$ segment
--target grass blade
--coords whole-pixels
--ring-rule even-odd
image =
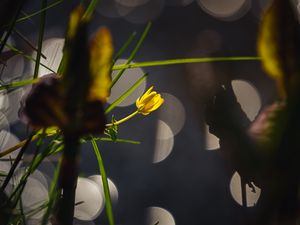
[[[89,20],[93,14],[96,7],[98,3],[98,0],[91,0],[91,1],[88,6],[87,9],[84,14],[82,18],[84,20]]]
[[[262,59],[260,57],[252,56],[241,56],[239,57],[215,57],[195,58],[191,58],[175,59],[163,60],[151,61],[141,62],[130,64],[126,64],[116,65],[112,67],[112,70],[121,70],[133,68],[151,67],[156,66],[176,65],[179,64],[199,63],[212,62],[235,61],[257,61]]]
[[[133,60],[141,46],[149,32],[152,24],[153,23],[149,22],[146,27],[142,34],[140,39],[127,60],[126,65],[129,64]],[[113,80],[110,87],[111,89],[120,78],[124,72],[125,70],[126,69],[121,69],[117,75]]]
[[[3,40],[1,41],[0,48],[0,54],[3,51],[4,47],[7,42],[8,39],[12,32],[18,17],[20,13],[22,8],[25,1],[26,0],[22,0],[24,1],[21,1],[17,7],[18,7],[14,16],[13,17],[13,18],[8,27],[8,29],[5,35]]]
[[[26,59],[32,61],[36,62],[34,61],[36,61],[32,56],[28,55],[21,51],[11,45],[6,43],[5,46],[7,47],[14,52],[15,52],[21,55]],[[44,64],[40,63],[40,65],[52,72],[55,73],[57,73],[49,67]]]
[[[138,62],[140,63],[126,64],[116,65],[112,67],[112,70],[118,70],[134,68],[150,67],[157,66],[163,66],[174,65],[183,64],[196,63],[215,62],[236,61],[257,61],[261,60],[261,58],[256,56],[242,56],[240,57],[226,57],[204,58],[192,58],[176,59],[162,60],[154,61]],[[39,79],[28,79],[30,80],[26,80],[13,82],[9,84],[5,84],[0,86],[0,90],[14,88],[19,87],[38,82]],[[16,51],[20,54],[21,54],[26,58],[30,60],[35,61],[32,57],[27,55],[11,46],[10,45],[10,49]],[[47,69],[55,73],[52,69],[43,64],[39,64],[41,65]]]
[[[28,139],[27,139],[25,144],[24,145],[21,149],[16,158],[11,168],[2,185],[0,189],[0,192],[4,192],[4,191],[10,180],[13,176],[15,170],[17,166],[21,160],[23,155],[24,155],[25,151],[26,150],[28,146],[31,141],[31,140],[34,135],[34,133],[32,133]]]
[[[37,52],[38,51],[36,47],[30,42],[30,40],[21,33],[15,29],[14,28],[14,33],[20,37],[27,45],[35,51]],[[46,58],[46,56],[42,53],[41,54],[41,58],[42,56],[45,60]]]
[[[43,216],[41,225],[45,225],[48,224],[48,219],[50,215],[56,200],[58,196],[57,185],[60,171],[61,167],[62,159],[61,157],[58,162],[58,164],[55,170],[54,175],[51,182],[49,193],[49,200],[48,205],[46,211]]]
[[[103,160],[96,142],[94,138],[92,136],[91,142],[97,159],[100,172],[102,180],[103,188],[104,189],[105,201],[106,211],[109,223],[109,225],[114,225],[114,220],[112,208],[112,204],[110,194],[107,176],[106,173]]]
[[[30,19],[30,18],[40,14],[46,11],[63,2],[63,0],[59,0],[53,3],[48,5],[47,7],[43,8],[42,9],[30,14],[20,18],[16,20],[16,23],[22,22],[26,20]]]
[[[41,13],[40,24],[39,33],[38,42],[38,46],[36,59],[35,64],[34,75],[33,77],[34,79],[38,77],[39,68],[40,64],[41,55],[43,39],[44,35],[45,24],[46,18],[46,11],[44,11]],[[47,5],[47,0],[43,0],[42,3],[42,7],[40,8],[45,8]]]
[[[113,66],[114,64],[120,57],[128,47],[130,45],[137,33],[135,32],[133,32],[123,45],[120,49],[116,54],[113,60],[113,64],[112,62]]]
[[[0,86],[0,90],[6,90],[15,88],[25,86],[31,84],[37,83],[40,80],[38,79],[31,79],[27,80],[19,81],[8,83],[10,84],[4,84]],[[1,156],[1,152],[0,154]]]
[[[97,141],[105,141],[112,142],[123,143],[134,144],[136,145],[142,143],[139,141],[132,140],[126,139],[119,139],[119,138],[115,140],[113,140],[110,138],[93,138]]]
[[[148,75],[149,74],[145,74],[140,78],[125,92],[117,99],[105,110],[105,114],[108,114],[110,112],[118,105],[128,97],[142,82],[143,81],[145,80]]]

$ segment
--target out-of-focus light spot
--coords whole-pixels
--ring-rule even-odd
[[[129,12],[133,10],[133,8],[132,7],[128,7],[124,5],[122,5],[115,1],[111,0],[102,0],[100,5],[99,3],[96,9],[96,11],[103,16],[111,18],[116,18],[127,15]]]
[[[170,212],[165,209],[164,209],[160,207],[149,207],[147,210],[147,225],[153,225],[159,222],[159,224],[166,225],[175,225],[175,221],[174,218]]]
[[[42,218],[43,215],[45,211],[45,208],[41,209],[38,209],[45,204],[48,200],[48,191],[46,187],[38,180],[32,177],[29,177],[26,184],[21,196],[24,210],[25,213],[31,212],[32,210],[36,210],[36,213],[32,214],[29,218],[37,219]]]
[[[24,66],[24,61],[23,56],[18,55],[14,55],[16,56],[13,56],[6,61],[5,64],[0,64],[0,80],[5,83],[8,83],[18,79],[22,77]]]
[[[197,0],[198,3],[201,8],[207,13],[217,18],[224,20],[232,21],[240,18],[247,13],[247,12],[251,5],[251,2],[248,0],[221,0],[223,1],[215,0]]]
[[[50,187],[52,181],[53,175],[54,177],[55,168],[54,164],[47,158],[45,158],[39,166],[38,168],[44,176],[45,180],[46,178],[47,186]]]
[[[252,181],[250,186],[247,184],[242,184],[240,175],[236,172],[235,172],[230,182],[230,191],[233,198],[239,205],[243,206],[243,204],[245,204],[244,206],[251,207],[255,206],[257,202],[259,199],[261,193],[261,189],[259,187],[255,186],[253,182]],[[245,194],[245,199],[243,199],[242,188],[244,188]]]
[[[206,150],[216,150],[220,148],[219,142],[219,138],[209,132],[209,126],[205,124],[205,129],[206,145]]]
[[[110,193],[111,199],[114,204],[116,204],[118,200],[118,191],[116,185],[109,179],[108,178],[108,182]],[[90,179],[96,183],[98,188],[99,188],[103,196],[104,196],[104,190],[103,186],[102,179],[101,175],[93,175],[88,177],[88,179]]]
[[[7,119],[3,113],[1,111],[0,113],[0,149],[3,149],[6,144],[8,141],[10,134],[9,132],[10,128],[9,123]]]
[[[257,115],[261,107],[261,101],[260,97],[256,88],[248,82],[243,80],[233,80],[232,83],[233,90],[237,98],[237,100],[240,104],[242,109],[250,120],[253,121]]]
[[[52,38],[45,40],[43,43],[42,52],[46,57],[46,59],[42,57],[41,58],[40,62],[50,68],[54,71],[57,71],[59,65],[62,58],[63,53],[64,39],[62,38]],[[39,77],[52,73],[51,71],[42,66],[40,66],[38,75]],[[33,75],[35,65],[34,61],[32,64],[32,73]],[[33,55],[34,59],[36,56],[36,52],[34,52]]]
[[[148,2],[150,0],[116,0],[114,1],[122,5],[129,7],[136,7],[144,4]]]
[[[19,143],[19,139],[14,135],[8,131],[6,130],[1,130],[1,141],[0,152],[2,152],[11,147],[14,146]],[[11,159],[12,160],[15,159],[19,151],[20,150],[17,150],[0,158],[0,172],[2,172],[6,173],[10,170],[12,163]],[[3,179],[1,178],[0,178],[1,181]]]
[[[6,91],[0,91],[0,110],[3,112],[5,112],[7,109],[9,105],[9,103],[8,96]],[[0,122],[1,124],[1,119]]]
[[[75,204],[74,217],[80,220],[86,221],[93,220],[102,212],[104,205],[104,200],[101,192],[99,188],[95,182],[89,179],[85,178],[78,178],[76,191]]]
[[[8,109],[4,112],[10,124],[16,122],[18,119],[19,121],[19,114],[18,114],[20,107],[21,106],[20,101],[24,95],[29,91],[28,87],[22,87],[8,93],[9,105]]]
[[[186,115],[184,107],[180,100],[176,97],[170,94],[166,93],[161,94],[164,99],[164,103],[163,104],[159,109],[159,116],[158,116],[160,120],[165,122],[171,128],[173,135],[175,135],[179,133],[183,127],[185,123]]]
[[[174,144],[174,137],[173,133],[171,129],[164,121],[158,120],[157,126],[156,137],[156,141],[154,149],[153,162],[153,163],[157,163],[163,161],[171,152],[173,148]]]
[[[30,176],[32,178],[33,178],[38,181],[39,181],[47,190],[49,186],[47,180],[47,179],[43,173],[39,170],[36,169]],[[16,172],[14,178],[14,184],[18,184],[22,176],[26,173],[26,168],[28,167],[20,167]]]
[[[133,69],[130,69],[126,70],[118,81],[113,87],[111,90],[111,94],[108,100],[108,103],[112,103],[117,99],[126,91],[140,78],[144,75],[144,73],[141,68],[137,68]],[[146,85],[146,81],[144,80],[135,90],[135,91],[131,93],[131,95],[127,97],[124,101],[119,104],[118,106],[125,107],[123,106],[128,106],[135,103],[136,99],[138,98],[144,93]],[[123,59],[117,60],[117,64],[122,64],[126,63],[127,60]],[[114,71],[112,75],[113,80],[115,78],[118,72],[119,71]]]
[[[167,5],[174,6],[186,6],[192,3],[194,0],[165,0],[165,4]]]
[[[152,21],[156,19],[161,13],[163,9],[164,5],[164,1],[162,0],[151,0],[146,3],[140,6],[133,8],[132,9],[124,18],[128,21],[132,23],[139,24],[143,24],[149,22],[147,21]]]
[[[47,157],[43,159],[43,160],[38,167],[38,171],[43,174],[43,181],[37,178],[36,176],[35,178],[41,181],[44,185],[44,186],[48,188],[50,185],[55,171],[55,167],[53,163]],[[23,158],[23,162],[22,164],[25,168],[25,166],[29,166],[34,156],[33,154],[28,155],[27,153]],[[35,173],[32,174],[35,175]]]

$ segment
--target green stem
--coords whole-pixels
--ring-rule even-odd
[[[141,46],[149,32],[152,24],[153,23],[149,22],[146,27],[144,31],[141,36],[141,37],[135,47],[127,60],[126,65],[129,64],[133,60]],[[124,72],[125,70],[126,69],[121,69],[117,75],[113,80],[111,84],[110,89],[111,89],[120,78]]]
[[[4,191],[10,180],[12,178],[16,168],[17,168],[17,166],[20,162],[30,142],[34,135],[34,133],[32,133],[29,138],[28,138],[18,154],[11,168],[2,185],[0,189],[1,194]]]
[[[126,117],[122,119],[112,123],[106,125],[106,127],[113,126],[114,125],[118,125],[124,122],[125,122],[133,117],[139,113],[138,109],[137,111],[136,111],[132,113]]]
[[[4,45],[7,47],[14,52],[15,52],[21,55],[25,58],[31,61],[35,61],[34,62],[36,61],[32,56],[28,55],[12,46],[7,43]],[[40,64],[40,65],[54,73],[56,73],[56,72],[47,66],[41,63]]]
[[[136,35],[136,32],[133,32],[123,45],[120,49],[116,54],[113,60],[112,64],[114,65],[114,64],[120,57],[128,47],[133,40]]]
[[[141,83],[145,80],[148,75],[147,73],[145,74],[136,81],[132,86],[117,99],[110,105],[109,105],[107,109],[105,109],[105,114],[108,114],[110,112],[118,105],[128,97]]]
[[[91,142],[97,159],[100,172],[102,180],[103,188],[104,189],[105,201],[106,211],[109,223],[109,225],[114,225],[114,219],[113,214],[112,205],[109,188],[108,181],[105,169],[103,160],[96,142],[94,138],[95,137],[92,137]]]
[[[62,0],[60,0],[55,2],[51,4],[50,4],[46,7],[33,13],[21,18],[20,18],[16,21],[17,23],[20,22],[24,21],[32,17],[44,12],[45,11],[46,11],[51,8],[61,3],[62,2],[64,1]]]
[[[38,46],[36,59],[35,64],[34,74],[33,78],[37,78],[38,76],[39,69],[41,56],[42,48],[43,39],[44,35],[45,24],[46,18],[46,11],[42,11],[44,12],[41,15],[40,24],[38,40]],[[47,6],[47,0],[43,0],[42,3],[42,7],[40,8],[43,8]]]
[[[198,63],[211,62],[232,61],[257,61],[261,59],[260,57],[246,56],[247,57],[240,56],[242,57],[218,57],[194,58],[174,59],[164,60],[150,61],[127,64],[116,65],[112,67],[112,70],[120,70],[134,68],[150,67],[155,66],[173,65],[180,64]]]
[[[5,45],[6,44],[8,39],[12,32],[18,17],[21,10],[24,4],[25,0],[22,0],[18,5],[14,5],[17,7],[17,10],[15,10],[15,13],[8,27],[6,34],[5,34],[3,39],[0,45],[0,52],[1,54],[3,50]]]
[[[88,5],[87,9],[84,14],[82,18],[82,20],[90,20],[91,17],[97,5],[98,1],[99,0],[91,0],[90,4]]]
[[[148,67],[157,66],[164,66],[180,64],[198,63],[213,62],[237,61],[258,61],[262,58],[254,56],[252,56],[246,57],[248,56],[244,57],[227,57],[205,58],[194,58],[178,59],[174,59],[155,61],[150,61],[128,64],[126,64],[116,65],[112,67],[112,70],[120,70],[124,69]],[[0,86],[0,90],[7,89],[24,86],[30,84],[35,83],[39,81],[39,79],[30,79],[28,80],[13,82],[9,84],[5,84]],[[27,55],[11,46],[9,46],[12,50],[22,55],[26,58],[30,60],[35,61],[32,57]],[[54,73],[56,72],[52,70],[52,69],[41,63],[40,65]],[[106,111],[107,114],[110,111]],[[7,43],[6,46],[8,46]]]
[[[28,38],[18,31],[19,30],[14,29],[14,33],[20,37],[27,45],[35,51],[38,52],[38,50],[31,42]],[[41,51],[41,58],[42,56],[45,60],[47,58]]]
[[[41,225],[45,225],[48,224],[48,219],[50,215],[54,205],[58,197],[59,191],[58,193],[57,186],[58,180],[61,167],[62,162],[61,157],[58,162],[58,164],[55,170],[53,178],[51,182],[49,193],[49,200],[47,208],[43,216],[42,220]]]

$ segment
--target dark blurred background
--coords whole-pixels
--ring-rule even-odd
[[[228,61],[230,62],[201,63],[143,68],[127,70],[120,82],[114,87],[109,103],[130,86],[146,72],[150,74],[146,81],[124,102],[109,115],[108,121],[113,113],[117,120],[135,111],[135,100],[151,86],[165,98],[165,104],[157,111],[147,116],[139,115],[119,127],[119,138],[141,141],[139,145],[122,143],[100,142],[99,146],[103,156],[112,191],[116,224],[129,225],[154,225],[158,220],[161,225],[221,224],[226,225],[243,224],[256,214],[256,205],[262,191],[259,187],[251,188],[247,185],[242,187],[241,178],[231,163],[225,160],[220,151],[217,137],[209,133],[203,114],[206,101],[213,95],[217,86],[224,80],[231,80],[235,95],[250,120],[254,119],[263,106],[273,101],[276,96],[274,84],[263,72],[259,61]],[[137,31],[136,38],[118,63],[124,63],[149,20],[153,22],[151,30],[134,60],[136,62],[181,58],[251,56],[256,56],[256,38],[261,14],[269,0],[101,0],[97,8],[90,29],[91,34],[100,26],[107,26],[112,32],[115,50],[120,49],[132,32]],[[82,145],[81,178],[78,187],[78,201],[83,200],[83,204],[77,206],[75,215],[77,219],[74,224],[107,224],[103,197],[94,181],[99,182],[99,173],[96,159],[90,144],[86,143]],[[43,52],[48,58],[42,61],[53,69],[57,69],[61,54],[62,45],[70,11],[80,1],[64,1],[47,11],[47,16]],[[18,120],[19,101],[27,91],[29,87],[1,93],[0,99],[2,124],[0,149],[4,149],[26,138],[26,125]],[[28,208],[47,198],[47,185],[53,173],[53,167],[58,157],[53,156],[41,166],[27,186],[23,202],[28,201]],[[33,72],[34,64],[20,56],[14,56],[0,74],[2,82],[29,78]],[[37,44],[40,17],[36,16],[29,20],[18,23],[16,29],[25,36],[33,45]],[[34,54],[31,48],[14,33],[10,39],[10,43],[28,54]],[[22,12],[29,14],[40,9],[40,2],[28,0]],[[10,166],[0,161],[0,168],[5,171]],[[40,76],[50,73],[45,68],[40,68]],[[37,224],[40,217],[36,216],[28,223]],[[246,189],[246,199],[242,199],[242,188]],[[48,1],[49,5],[55,1]]]

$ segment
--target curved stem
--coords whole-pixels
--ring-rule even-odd
[[[107,124],[106,127],[109,127],[114,125],[118,125],[130,119],[139,113],[138,109],[137,111],[136,111],[122,119],[112,123]]]

